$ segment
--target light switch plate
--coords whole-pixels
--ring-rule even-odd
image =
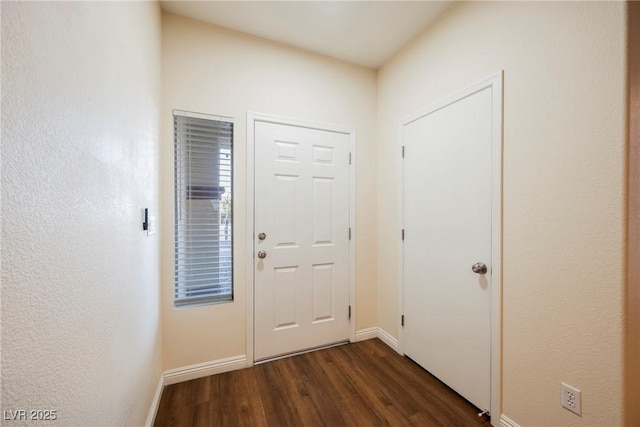
[[[147,236],[150,236],[156,234],[156,216],[151,216],[151,214],[148,218],[147,232]]]

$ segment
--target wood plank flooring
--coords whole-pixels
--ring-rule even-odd
[[[282,359],[253,367],[198,379],[165,387],[155,422],[155,427],[238,426],[477,426],[491,427],[488,420],[477,416],[477,409],[438,380],[409,359],[400,356],[377,338]]]

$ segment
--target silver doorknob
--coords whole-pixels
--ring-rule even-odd
[[[267,255],[265,251],[263,250],[262,250],[258,252],[258,258],[262,259],[266,258]]]
[[[483,274],[487,273],[487,265],[482,262],[478,262],[474,264],[473,263],[472,270],[474,273]]]
[[[259,240],[265,240],[266,238],[266,234],[263,232],[259,233],[258,236]]]

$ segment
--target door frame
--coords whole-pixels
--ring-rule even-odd
[[[262,122],[286,125],[345,134],[349,136],[349,150],[351,158],[349,174],[349,224],[351,231],[351,238],[349,242],[349,303],[351,307],[351,316],[349,320],[349,342],[355,342],[355,319],[356,313],[355,284],[356,278],[355,273],[356,219],[356,167],[357,163],[356,144],[356,130],[337,125],[282,117],[257,112],[247,111],[246,124],[246,156],[247,162],[246,181],[246,243],[247,277],[246,300],[246,358],[248,367],[255,365],[254,342],[254,312],[255,266],[254,262],[255,250],[255,129],[255,122]]]
[[[491,339],[490,348],[491,353],[490,380],[490,412],[492,425],[499,425],[501,413],[502,343],[502,221],[503,198],[502,194],[503,180],[502,170],[503,162],[503,71],[501,70],[471,86],[428,106],[400,123],[398,137],[399,146],[397,152],[401,152],[404,142],[403,130],[405,126],[427,115],[487,88],[491,88],[492,111],[491,138],[491,258],[492,272],[490,314],[491,319],[490,328]],[[403,327],[401,323],[401,316],[404,312],[404,244],[401,244],[399,256],[398,305],[398,314],[397,326],[399,347],[398,352],[403,355]],[[400,182],[400,196],[399,211],[402,229],[404,229],[404,165],[402,156],[398,156],[399,160]]]

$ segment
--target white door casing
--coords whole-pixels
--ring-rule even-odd
[[[349,233],[351,219],[350,154],[352,134],[316,128],[289,122],[255,119],[253,123],[254,173],[254,229],[252,234],[254,289],[254,360],[258,361],[333,343],[347,340],[351,337],[349,311],[351,292],[351,252]]]
[[[401,125],[401,137],[405,155],[403,161],[403,228],[404,232],[401,300],[404,325],[401,329],[401,351],[410,357],[482,410],[486,409],[496,415],[492,422],[497,423],[500,413],[500,259],[502,138],[501,119],[502,81],[499,74],[441,103],[436,104]],[[477,262],[485,262],[489,271],[485,274],[474,273],[470,267]]]

